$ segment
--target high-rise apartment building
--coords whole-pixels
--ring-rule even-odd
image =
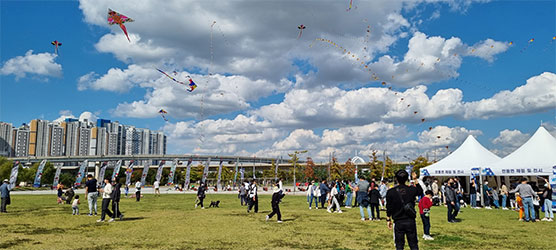
[[[49,122],[43,120],[35,119],[30,122],[29,154],[29,156],[47,156],[49,149],[49,138],[50,134],[49,127]]]
[[[0,123],[0,156],[8,157],[13,155],[14,150],[13,149],[13,128],[12,124],[1,122]]]
[[[30,132],[29,128],[30,127],[25,124],[20,127],[21,128],[13,129],[13,140],[12,140],[14,144],[13,149],[14,147],[14,156],[19,157],[23,157],[28,156],[29,150],[29,142]]]
[[[88,127],[88,124],[82,123],[80,128],[79,129],[78,151],[78,155],[82,156],[89,155],[91,155],[89,153],[91,145],[91,137],[92,139],[91,132],[91,128]],[[96,137],[94,143],[96,149]]]
[[[49,123],[50,136],[49,145],[50,143],[49,150],[49,156],[63,156],[64,154],[64,128],[57,124],[53,123],[51,123],[50,125]]]

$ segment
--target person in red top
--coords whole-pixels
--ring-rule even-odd
[[[424,197],[420,200],[418,205],[419,207],[420,215],[422,220],[424,232],[423,239],[428,240],[434,240],[434,238],[430,236],[430,209],[432,206],[432,199],[433,193],[431,190],[427,190]]]

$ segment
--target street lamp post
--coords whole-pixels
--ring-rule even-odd
[[[293,191],[295,195],[296,189],[296,165],[298,160],[297,155],[300,154],[307,153],[307,150],[302,150],[304,151],[296,151],[292,154],[288,154],[291,158],[292,156],[293,172],[293,179],[294,183],[293,184]]]

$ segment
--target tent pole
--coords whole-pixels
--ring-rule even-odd
[[[484,207],[484,199],[483,184],[484,182],[483,181],[482,168],[479,168],[479,173],[480,185],[479,183],[480,187],[480,197],[481,207],[485,208]]]

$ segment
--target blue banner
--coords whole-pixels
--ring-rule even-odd
[[[88,164],[88,160],[86,160],[81,163],[76,179],[76,180],[74,184],[74,187],[78,187],[80,186],[83,179],[84,173],[85,175],[85,170]]]
[[[45,160],[43,160],[39,165],[37,170],[36,175],[35,177],[33,186],[36,187],[40,187],[42,175],[44,167],[45,166],[47,161]]]
[[[552,176],[550,176],[549,185],[551,185],[552,190],[555,190],[556,188],[556,166],[553,166]],[[556,193],[554,192],[553,191],[552,198],[552,210],[555,211],[556,211]]]
[[[174,184],[174,180],[175,172],[178,162],[178,161],[179,160],[175,159],[172,164],[168,178],[168,182],[167,185],[169,186]]]
[[[97,186],[99,187],[103,187],[104,185],[104,181],[105,171],[108,165],[108,162],[103,162],[101,165],[99,172],[99,174],[97,180]]]
[[[188,190],[189,189],[190,181],[190,172],[192,161],[192,159],[190,159],[187,164],[186,172],[185,181],[184,187]]]
[[[131,178],[134,166],[134,162],[135,161],[131,160],[128,167],[127,167],[125,172],[126,176],[126,186],[130,184],[131,180]]]
[[[112,173],[112,178],[111,178],[112,180],[117,178],[119,176],[119,172],[122,164],[122,160],[119,160],[116,164],[114,168],[113,175]]]
[[[16,186],[17,177],[18,175],[18,171],[20,163],[19,161],[16,161],[11,171],[9,182],[9,188],[12,189]]]
[[[150,165],[147,160],[147,163],[145,164],[144,165],[142,173],[141,180],[142,186],[145,186],[146,178],[147,177]]]
[[[52,187],[54,189],[56,189],[59,182],[59,178],[61,171],[61,169],[63,165],[63,163],[57,163],[55,164],[56,166],[56,170],[54,179]]]
[[[162,176],[162,172],[165,162],[166,161],[160,161],[157,170],[157,174],[155,178],[155,180],[159,182],[159,184]]]
[[[220,160],[218,172],[217,183],[217,189],[221,187],[221,176],[222,172],[223,162],[224,161]]]

